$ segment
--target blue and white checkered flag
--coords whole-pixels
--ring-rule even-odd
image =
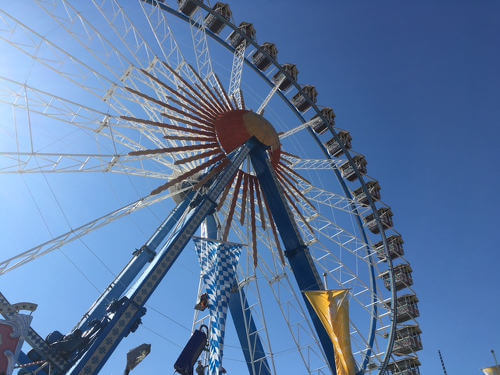
[[[236,282],[236,269],[241,252],[242,245],[233,243],[229,243],[201,238],[194,238],[195,247],[200,261],[202,276],[209,302],[210,322],[209,359],[209,370],[208,375],[218,375],[220,370],[223,352],[223,344],[229,299],[231,294],[231,290]]]

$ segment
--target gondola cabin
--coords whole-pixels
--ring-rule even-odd
[[[421,337],[422,332],[418,325],[412,325],[410,326],[405,326],[397,330],[394,344],[393,349],[393,353],[399,356],[407,355],[422,350],[423,348]]]
[[[192,1],[190,0],[178,0],[178,3],[179,11],[188,16],[192,16],[196,10],[198,6]]]
[[[416,356],[415,357],[407,358],[392,362],[388,364],[387,369],[391,375],[420,375],[419,367],[421,364]]]
[[[402,323],[411,320],[415,319],[420,316],[418,306],[418,297],[414,294],[407,294],[397,298],[397,323]]]
[[[303,113],[310,109],[312,105],[316,103],[318,94],[316,88],[310,85],[305,85],[300,92],[295,95],[292,99],[292,103],[299,111]]]
[[[256,31],[254,27],[253,24],[245,22],[243,22],[238,26],[238,30],[242,32],[244,34],[249,38],[255,41]],[[241,44],[244,39],[244,36],[243,36],[236,30],[231,33],[229,37],[229,41],[232,47],[236,48]]]
[[[291,64],[284,64],[281,69],[293,78],[293,80],[297,80],[298,74],[298,70],[296,66],[297,65]],[[281,91],[285,91],[289,89],[290,88],[292,84],[292,80],[286,77],[280,85],[279,88]],[[277,84],[282,79],[284,75],[282,71],[280,71],[274,75],[272,79],[273,84]]]
[[[393,214],[391,209],[387,207],[382,207],[377,210],[377,212],[384,231],[385,230],[393,227],[393,219],[392,221]],[[375,234],[378,234],[380,230],[374,213],[366,216],[364,219],[366,225],[371,232]]]
[[[379,201],[381,197],[380,192],[381,188],[378,181],[368,181],[365,185],[371,198],[373,202]],[[369,205],[369,200],[363,188],[360,187],[353,192],[353,194],[355,199],[360,203],[365,205]]]
[[[278,51],[274,43],[265,42],[252,56],[252,62],[256,65],[259,70],[264,71],[268,69],[272,63],[272,59],[267,56],[266,53],[274,59],[277,57]]]
[[[347,179],[349,181],[353,181],[357,179],[356,173],[350,161],[347,161],[340,166],[340,170],[343,178]],[[355,155],[352,159],[352,161],[358,170],[361,175],[366,175],[367,171],[367,163],[366,158],[362,155]]]
[[[408,264],[401,264],[393,268],[394,283],[397,291],[401,290],[410,286],[413,284],[412,273],[412,267]],[[388,270],[378,275],[383,279],[385,287],[389,290],[391,289],[390,281],[390,277],[389,270]]]
[[[311,120],[311,127],[316,134],[320,135],[325,133],[329,126],[334,128],[335,124],[335,114],[332,108],[323,108],[320,112],[321,116],[327,120],[323,121],[319,114],[315,115]]]
[[[209,13],[205,19],[205,26],[211,31],[216,34],[218,34],[222,31],[226,24],[223,20],[216,16],[215,14]],[[215,13],[221,16],[227,21],[229,21],[232,15],[229,5],[221,2],[217,2],[212,8]]]
[[[388,253],[392,261],[393,260],[404,255],[403,243],[404,243],[401,235],[393,235],[387,238]],[[384,246],[382,240],[374,245],[375,250],[379,259],[383,261],[387,261]]]
[[[342,130],[337,133],[340,143],[334,138],[328,141],[325,145],[329,154],[334,157],[338,157],[344,153],[344,151],[342,148],[342,144],[345,149],[350,150],[352,146],[352,138],[349,132],[344,130]]]

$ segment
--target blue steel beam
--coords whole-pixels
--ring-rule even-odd
[[[192,193],[185,200],[172,210],[168,217],[157,229],[148,241],[140,249],[133,252],[133,257],[111,284],[107,288],[82,319],[76,327],[84,331],[88,328],[90,323],[96,319],[100,320],[105,314],[106,309],[113,300],[120,298],[123,294],[130,286],[133,281],[147,263],[152,261],[156,254],[156,250],[170,232],[174,226],[179,221],[189,205],[189,202],[193,195]]]
[[[246,297],[246,295],[243,287],[239,288],[236,284],[236,291],[231,296],[229,302],[229,309],[248,368],[250,374],[267,375],[271,374],[270,369],[262,343]],[[215,219],[213,215],[209,215],[205,220],[204,224],[207,238],[218,239],[220,234]]]
[[[230,299],[229,304],[230,311],[245,358],[248,368],[250,374],[265,375],[271,374],[271,372],[261,340],[257,330],[255,322],[251,313],[244,289],[243,287],[233,293]]]
[[[197,204],[196,208],[189,213],[181,228],[173,234],[153,261],[131,289],[115,305],[107,316],[108,321],[98,333],[87,351],[68,373],[70,375],[93,375],[98,373],[109,357],[121,341],[125,337],[131,332],[135,331],[140,323],[140,319],[145,313],[144,305],[152,294],[208,214],[209,215],[213,213],[217,205],[217,199],[234,175],[245,158],[256,144],[255,140],[251,140],[232,155],[230,165],[220,174],[211,188],[207,193],[193,199],[192,204]]]
[[[301,237],[288,205],[285,200],[282,192],[268,158],[265,147],[261,144],[255,146],[250,154],[252,164],[260,184],[262,190],[267,200],[275,222],[286,250],[285,254],[293,272],[298,285],[301,291],[316,290],[323,290],[324,287],[313,261],[308,248],[304,243]],[[336,374],[335,362],[333,345],[325,329],[317,315],[305,296],[303,295],[304,300],[308,310],[330,368],[333,374]]]

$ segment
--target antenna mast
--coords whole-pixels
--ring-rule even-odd
[[[493,349],[491,349],[491,352],[494,359],[495,365],[497,367],[498,367],[498,363],[495,353]]]
[[[440,359],[444,375],[448,375],[446,369],[444,361],[441,353],[439,349],[438,352]]]

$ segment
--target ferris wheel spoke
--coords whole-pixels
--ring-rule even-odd
[[[170,178],[170,174],[145,169],[141,164],[149,159],[141,157],[134,157],[129,155],[77,154],[26,152],[0,152],[0,174],[52,173],[94,173],[98,172],[105,173],[111,173],[132,175],[166,180]]]
[[[201,83],[213,97],[217,103],[218,101],[213,95],[211,91],[207,86],[207,82],[211,85],[220,101],[219,104],[229,110],[234,109],[230,99],[223,87],[218,77],[213,70],[211,58],[208,45],[205,22],[201,9],[197,9],[190,18],[191,33],[197,66],[197,71],[191,68],[191,70]]]
[[[372,265],[370,257],[375,254],[369,245],[359,238],[320,213],[307,202],[297,195],[289,188],[284,185],[284,194],[296,215],[295,219],[306,243],[316,243],[322,238],[337,246],[340,250],[346,252],[354,259],[368,266]],[[224,237],[227,239],[231,225],[231,221],[237,210],[239,210],[240,224],[243,225],[245,221],[245,214],[247,210],[247,200],[251,206],[253,201],[254,210],[250,213],[259,221],[262,221],[261,213],[255,210],[256,200],[255,195],[246,193],[249,185],[247,176],[241,172],[238,176],[228,212]],[[352,277],[356,278],[358,274],[347,269]],[[243,186],[242,191],[241,200],[239,200],[239,194],[240,186]],[[329,250],[327,251],[341,263],[339,259]],[[276,244],[279,248],[279,241],[276,237]],[[268,218],[272,218],[268,211]],[[365,284],[364,288],[369,288]]]
[[[92,0],[92,2],[115,35],[125,48],[135,62],[135,65],[149,72],[155,70],[172,83],[176,84],[176,78],[159,63],[160,60],[148,42],[143,38],[142,34],[120,4],[115,0]],[[170,43],[166,43],[161,46],[161,51],[165,60],[169,62],[172,57],[178,57],[171,62],[177,69],[183,65],[183,58],[177,45],[172,37]],[[165,51],[165,45],[170,45],[172,49],[171,52]]]
[[[113,43],[91,23],[83,13],[78,11],[69,0],[35,0],[39,7],[45,11],[49,17],[61,27],[76,42],[88,52],[116,79],[121,79],[123,73],[133,64],[121,51],[117,49]]]
[[[264,312],[264,306],[260,294],[258,282],[254,268],[246,269],[240,264],[238,270],[240,282],[238,284],[238,289],[240,293],[240,298],[245,295],[245,298],[253,297],[252,303],[247,303],[245,308],[249,311],[243,316],[250,316],[253,321],[257,319],[262,327],[255,327],[257,331],[251,331],[250,322],[244,319],[245,328],[248,342],[248,346],[250,349],[250,358],[252,366],[254,369],[253,373],[257,374],[261,372],[256,370],[263,365],[267,367],[268,373],[272,370],[276,375],[276,369],[274,359],[275,354],[273,352],[269,335],[268,326]],[[234,231],[240,242],[244,243],[248,243],[248,237],[239,226],[235,226]],[[255,347],[258,342],[267,346],[264,357],[255,358]],[[272,369],[268,367],[267,359],[271,362]],[[242,300],[242,305],[246,304]],[[264,337],[261,337],[263,333]],[[241,293],[243,291],[243,296]]]
[[[197,69],[203,82],[209,82],[213,87],[217,87],[218,83],[213,78],[213,68],[209,50],[205,23],[201,9],[197,9],[190,19],[191,36],[196,59]]]
[[[160,3],[152,4],[147,4],[142,0],[138,0],[139,3],[148,22],[148,24],[155,38],[157,46],[160,50],[165,61],[176,68],[180,66],[184,61],[184,57],[180,49],[173,33],[166,18],[165,13],[161,8]]]
[[[127,82],[137,89],[137,83],[129,77],[135,68],[134,63],[127,57],[111,42],[85,17],[67,0],[37,0],[38,5],[62,28],[80,45],[87,51],[117,80],[123,82]],[[136,101],[132,101],[142,106],[145,111],[151,115],[151,108],[143,103]],[[116,103],[121,109],[121,114],[130,113],[125,106],[120,103]],[[147,84],[150,88],[155,89],[153,85],[148,84],[148,80],[142,79],[140,83]],[[120,95],[127,100],[131,99],[124,90]],[[108,95],[112,100],[116,100],[116,97],[111,97],[112,94],[108,90]],[[142,64],[144,63],[135,58],[135,63]],[[159,96],[160,94],[156,89],[155,91]],[[142,75],[135,78],[143,78]],[[152,69],[152,65],[148,68]]]
[[[245,109],[244,104],[241,93],[241,82],[244,63],[246,47],[246,39],[243,39],[240,43],[235,49],[233,56],[229,88],[228,93],[229,97],[233,98],[237,104],[237,108],[241,109]]]
[[[256,113],[261,115],[263,114],[265,109],[274,95],[276,93],[286,77],[283,74],[283,77],[277,82],[260,105]]]
[[[172,94],[179,98],[182,105],[188,105],[198,111],[205,116],[209,118],[213,118],[216,114],[213,109],[208,106],[204,101],[200,101],[200,98],[196,97],[192,94],[193,90],[189,83],[187,83],[183,78],[179,76],[180,83],[177,83],[177,90],[175,90],[163,82],[158,78],[148,72],[144,70],[141,70],[144,74],[150,78],[150,80],[154,82],[158,85]],[[175,99],[170,96],[165,94],[163,98],[170,100]],[[182,86],[182,84],[186,85],[187,89]],[[180,90],[184,95],[179,92]]]
[[[353,259],[364,264],[368,267],[373,266],[371,259],[375,252],[363,241],[347,231],[329,219],[320,214],[295,195],[295,199],[288,199],[297,214],[296,221],[303,237],[307,243],[321,243],[324,249],[327,253],[337,264],[341,264],[343,271],[350,275],[350,282],[356,281],[360,283],[363,293],[370,290],[369,286],[362,280],[358,278],[358,273],[342,263],[342,260],[335,255],[328,246],[323,246],[321,237],[336,245],[340,251],[345,252]],[[339,285],[346,286],[346,282],[338,279]],[[293,193],[290,190],[288,194],[285,190],[285,195]],[[261,221],[260,217],[256,214],[257,219]],[[376,298],[383,298],[381,295]],[[368,309],[368,305],[363,307]],[[243,206],[239,209],[244,210]]]
[[[71,66],[71,74],[55,67],[56,64],[50,64],[34,55],[31,54],[27,49],[21,50],[26,53],[46,67],[56,72],[65,78],[78,85],[82,88],[110,104],[115,111],[122,114],[131,114],[129,108],[121,102],[120,98],[131,101],[131,97],[130,93],[119,84],[109,79],[97,71],[62,48],[58,46],[28,27],[9,16],[13,21],[17,23],[24,29],[31,33],[31,37],[35,39],[40,39],[40,44],[44,44],[54,53],[59,54],[73,64],[66,64]],[[129,76],[133,66],[129,66],[123,75],[119,76],[114,69],[101,58],[102,53],[93,49],[86,41],[78,36],[78,34],[66,28],[67,33],[82,46],[113,75],[121,81],[126,80]],[[80,69],[82,76],[90,77],[94,77],[97,81],[107,83],[108,89],[103,98],[101,93],[95,88],[90,88],[88,82],[86,86],[81,85],[82,79],[77,81],[71,77],[75,68]],[[136,104],[140,105],[148,116],[153,119],[157,118],[157,111],[146,103],[136,100],[132,100]],[[164,143],[145,128],[141,133],[158,146]],[[123,61],[124,57],[113,47],[109,47],[110,43],[106,40],[102,34],[97,34],[97,38],[113,51],[113,56],[121,56]],[[90,30],[95,30],[90,23],[86,22],[86,27],[87,35]],[[52,15],[55,20],[61,24],[60,19]],[[92,40],[92,34],[86,38]],[[84,24],[84,19],[80,18],[81,23]],[[16,47],[20,49],[20,44],[18,43]],[[67,10],[66,14],[70,15]],[[49,13],[48,9],[44,8]],[[134,82],[131,83],[135,86]]]
[[[123,217],[133,213],[143,208],[148,207],[169,198],[173,195],[185,190],[185,189],[178,192],[152,196],[147,196],[87,223],[59,236],[10,258],[0,262],[0,275],[7,273],[30,262],[64,246],[69,243],[78,239]]]
[[[3,10],[0,10],[0,39],[26,55],[31,59],[41,65],[51,70],[74,85],[95,96],[106,101],[110,91],[113,91],[116,85],[112,80],[100,73],[77,57],[65,49],[59,46]],[[106,93],[103,84],[107,84],[111,89]]]
[[[35,88],[9,79],[4,77],[0,77],[0,102],[32,115],[36,114],[85,132],[90,135],[98,136],[134,151],[144,149],[143,145],[124,134],[129,134],[133,131],[141,131],[140,124],[133,125],[122,119],[111,116],[106,113]],[[172,159],[167,155],[160,155],[152,159],[172,170]],[[148,132],[159,132],[155,128],[149,127]]]
[[[280,262],[274,262],[275,268],[271,267],[264,261],[259,260],[259,267],[270,286],[275,300],[279,306],[282,316],[286,323],[291,336],[305,366],[307,367],[308,373],[312,373],[313,369],[317,367],[317,363],[311,363],[312,359],[307,350],[313,341],[319,347],[319,340],[304,308],[303,301],[297,294],[288,276],[288,267],[283,265],[279,266]],[[272,257],[277,259],[278,255],[273,247],[272,241],[267,241],[266,245],[274,256]],[[315,353],[317,357],[316,360],[320,360],[323,365],[327,366],[323,353],[320,351]],[[310,338],[311,342],[305,341],[304,335]]]
[[[125,86],[125,89],[134,96],[142,99],[142,103],[148,110],[146,112],[148,118],[156,122],[160,122],[163,117],[167,117],[173,125],[180,129],[179,122],[184,122],[189,128],[193,128],[190,121],[174,116],[176,112],[172,110],[170,105],[166,104],[167,101],[176,100],[166,94],[164,89],[169,87],[152,74],[153,69],[148,72],[143,69],[140,70],[134,69],[133,73],[127,79],[126,84],[131,83],[135,89]],[[157,96],[157,99],[138,90],[140,88],[135,85],[134,79],[137,75],[143,80],[145,76],[148,82],[148,86],[152,87]],[[169,137],[172,133],[167,131],[167,128],[162,128],[164,134],[163,139],[173,147],[181,145],[184,146],[188,145],[184,139],[177,139]],[[160,148],[165,147],[164,142],[158,139],[152,139],[153,143]],[[189,151],[179,157],[184,158],[191,155]],[[174,160],[178,158],[178,155],[170,155]],[[176,103],[184,106],[187,104],[177,101]],[[191,168],[196,165],[190,163]],[[152,127],[146,127],[143,131],[147,129]],[[151,136],[146,134],[150,140]],[[177,135],[178,131],[173,133]]]
[[[158,72],[160,76],[166,77],[169,81],[173,83],[177,89],[180,89],[178,75],[182,71],[191,82],[195,82],[196,78],[190,69],[188,69],[187,64],[168,22],[161,4],[157,2],[145,4],[144,0],[137,0],[148,22],[148,24],[155,38],[158,48],[160,49],[165,63],[173,67],[173,72],[165,68],[164,64],[157,64],[159,58],[155,57],[155,62],[150,65],[158,66],[162,67]],[[181,96],[177,92],[173,94],[197,108],[193,103]],[[151,77],[162,87],[168,90],[169,88],[156,78]],[[145,75],[148,73],[144,71]]]
[[[155,54],[148,42],[143,38],[142,34],[131,19],[127,14],[117,0],[92,0],[92,3],[102,16],[114,33],[116,37],[120,40],[130,55],[135,61],[137,65],[143,67],[148,65],[153,61]]]
[[[326,362],[321,351],[315,351],[315,358],[312,357],[309,349],[314,342],[318,348],[320,344],[316,334],[304,310],[303,302],[300,301],[290,280],[286,272],[281,275],[277,275],[268,281],[271,287],[273,295],[287,326],[295,346],[308,373],[311,374],[319,365],[315,362],[320,360],[323,366],[326,366]],[[305,337],[309,337],[310,341],[306,341]]]
[[[274,263],[275,267],[270,267],[263,257],[259,256],[258,268],[271,288],[274,297],[279,307],[296,347],[299,352],[308,373],[313,373],[313,369],[317,367],[317,363],[311,364],[311,353],[307,351],[313,341],[318,346],[319,341],[304,309],[303,303],[296,294],[291,284],[286,272],[286,268],[282,264],[274,242],[269,236],[269,233],[264,231],[259,228],[258,233],[259,244],[264,244],[270,251],[276,261]],[[240,226],[236,226],[233,230],[241,241],[248,241]],[[327,366],[322,352],[315,351],[315,355],[321,362],[323,366]],[[311,342],[304,342],[304,335],[308,335],[311,339]],[[287,284],[282,288],[281,285],[285,279]],[[283,296],[284,291],[288,292],[288,297]]]
[[[315,244],[313,249],[316,255],[313,255],[315,262],[322,271],[326,273],[338,285],[343,288],[351,286],[357,286],[365,293],[370,291],[369,285],[363,280],[359,278],[358,273],[354,271],[325,245],[321,243],[319,244],[321,245]],[[371,308],[373,302],[364,302],[360,297],[362,293],[351,292],[350,295],[357,303],[361,307],[373,318],[378,318],[378,315],[375,315]],[[375,297],[378,302],[383,301],[383,296],[378,293],[376,294],[370,293],[370,297]],[[346,276],[350,278],[346,280],[341,277]],[[340,274],[340,276],[336,276],[336,272]],[[333,269],[332,265],[336,265]]]
[[[40,64],[53,71],[65,79],[102,100],[109,103],[114,110],[119,113],[129,113],[128,109],[118,98],[115,94],[117,90],[122,92],[122,96],[128,99],[129,95],[120,85],[114,82],[69,52],[46,38],[4,11],[0,11],[3,16],[1,20],[5,26],[2,31],[8,34],[8,38],[4,37],[0,32],[0,39],[21,51]],[[146,130],[143,131],[145,136],[158,145],[163,144],[157,137]],[[51,58],[43,58],[41,50],[52,53]],[[104,94],[102,84],[106,83],[109,89]]]
[[[193,76],[186,63],[170,29],[168,29],[164,38],[165,43],[161,44],[161,52],[165,60],[160,63],[160,59],[155,53],[151,45],[143,38],[142,34],[120,4],[115,0],[91,0],[95,7],[100,13],[116,36],[122,43],[135,62],[135,65],[139,67],[145,72],[151,73],[155,72],[160,76],[175,85],[178,85],[178,77],[163,64],[165,62],[174,66],[175,71],[183,72],[194,83]],[[148,14],[148,22],[152,22],[152,15]],[[166,22],[161,27],[162,29],[169,26]],[[166,46],[170,46],[170,50],[165,50]],[[142,7],[142,1],[138,0]],[[161,38],[157,34],[156,38]],[[146,14],[145,7],[143,9]]]
[[[317,205],[327,206],[333,209],[345,212],[349,214],[361,216],[366,213],[369,212],[370,208],[356,201],[317,187],[300,180],[297,184],[297,187],[307,199]]]
[[[294,135],[302,130],[307,128],[311,126],[313,124],[317,122],[315,118],[311,120],[303,123],[279,135],[280,140],[282,141],[287,138],[293,135]]]
[[[314,159],[296,158],[287,156],[286,158],[290,163],[290,167],[294,170],[329,170],[334,169],[340,166],[343,162],[343,160],[335,159],[337,160],[327,159]]]

